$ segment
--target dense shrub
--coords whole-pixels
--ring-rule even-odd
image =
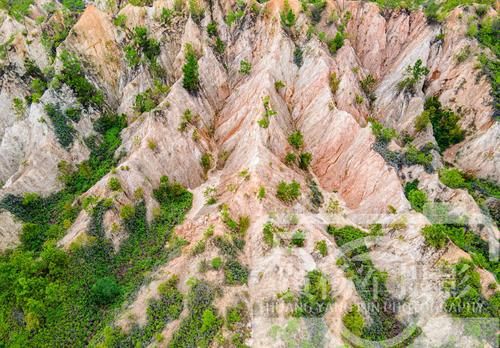
[[[65,7],[71,11],[82,11],[84,8],[85,10],[85,4],[84,0],[63,0],[62,2],[64,6]]]
[[[183,296],[177,288],[178,280],[177,276],[173,276],[165,282],[159,285],[158,292],[160,297],[157,299],[151,299],[148,304],[147,311],[147,323],[143,330],[141,341],[144,342],[149,342],[155,333],[161,332],[167,323],[179,318],[183,308]]]
[[[31,81],[30,89],[31,93],[31,94],[28,99],[30,100],[27,100],[31,103],[35,103],[39,102],[42,96],[47,88],[47,84],[45,80],[40,78],[36,78]]]
[[[312,154],[308,152],[303,152],[305,153],[301,153],[299,157],[299,162],[298,164],[301,169],[306,170],[307,170],[312,160]]]
[[[296,22],[296,16],[289,4],[290,3],[286,0],[285,0],[283,9],[280,13],[281,24],[286,28],[290,28],[294,26]]]
[[[425,130],[430,122],[429,112],[427,111],[423,111],[415,120],[415,130],[418,132]]]
[[[249,62],[243,59],[243,60],[240,61],[240,67],[239,72],[242,74],[246,75],[250,74],[252,66]]]
[[[418,212],[423,212],[424,205],[428,202],[427,196],[425,192],[418,189],[418,180],[414,180],[416,181],[408,182],[405,186],[405,194],[411,205],[414,210]]]
[[[229,285],[241,285],[246,284],[248,280],[249,272],[248,268],[240,263],[237,259],[228,259],[224,264],[223,271],[224,269],[224,275],[225,283]]]
[[[432,143],[431,146],[425,146],[422,151],[418,149],[413,145],[409,145],[406,150],[405,155],[405,160],[407,164],[414,165],[414,164],[423,165],[427,169],[432,170],[432,163],[433,157],[429,150],[433,148]]]
[[[69,119],[66,116],[60,109],[59,106],[52,104],[45,104],[45,110],[54,127],[54,131],[57,138],[59,142],[62,146],[66,148],[70,148],[74,140],[75,130],[72,126]]]
[[[438,249],[443,248],[446,244],[448,240],[447,233],[447,225],[435,224],[437,225],[431,225],[427,226],[422,229],[422,233],[424,237],[427,244],[433,247]]]
[[[61,237],[70,222],[75,219],[79,209],[78,204],[72,205],[73,199],[95,182],[99,171],[109,171],[114,151],[120,140],[113,137],[119,133],[121,117],[103,117],[94,127],[106,136],[100,147],[94,148],[89,160],[85,165],[88,179],[83,179],[82,174],[66,173],[69,181],[64,190],[46,198],[30,194],[23,198],[10,196],[0,202],[1,208],[7,208],[24,221],[38,226],[26,227],[26,244],[12,253],[0,257],[1,281],[0,290],[0,315],[4,320],[0,330],[1,340],[11,346],[28,338],[31,346],[88,346],[91,340],[99,338],[105,322],[111,321],[114,315],[114,304],[119,305],[141,285],[146,274],[157,265],[164,263],[179,250],[181,242],[172,238],[166,250],[165,245],[170,238],[173,227],[182,221],[182,217],[191,204],[192,195],[180,186],[164,180],[154,194],[160,205],[159,214],[150,226],[146,221],[145,203],[138,203],[124,224],[128,238],[122,242],[119,251],[114,252],[111,243],[104,236],[103,215],[110,205],[107,200],[92,204],[91,219],[88,229],[88,237],[86,243],[75,243],[68,254],[55,246],[55,241]],[[132,335],[124,335],[113,331],[109,334],[118,340],[117,346],[125,346],[124,341],[148,344],[150,339],[134,329]],[[14,315],[14,307],[29,318],[28,325],[19,326]],[[18,279],[26,279],[26,291],[22,296],[18,291]],[[42,235],[34,234],[35,230],[44,231]],[[95,159],[101,167],[94,167]],[[36,309],[30,304],[37,303]],[[104,306],[112,302],[113,306]],[[158,324],[163,329],[164,323]]]
[[[293,55],[293,60],[294,64],[298,66],[299,68],[302,66],[303,62],[303,51],[300,47],[296,47],[294,50]]]
[[[99,278],[91,288],[91,294],[93,301],[99,305],[107,305],[113,302],[120,293],[120,288],[115,279],[108,277],[102,277],[104,278]]]
[[[454,168],[444,168],[439,171],[439,178],[442,183],[447,186],[451,188],[457,189],[458,188],[463,188],[466,186],[466,182],[462,174],[458,169]]]
[[[396,316],[395,308],[386,304],[398,301],[391,297],[386,287],[386,274],[376,269],[368,256],[368,249],[363,242],[353,248],[347,248],[345,255],[341,258],[339,263],[348,277],[352,279],[358,293],[361,298],[367,305],[367,309],[370,316],[370,325],[365,326],[361,337],[376,341],[388,339],[402,332],[404,326],[398,320]],[[348,243],[364,238],[367,235],[362,231],[351,226],[347,226],[340,228],[329,226],[328,233],[332,234],[338,246],[342,247]],[[411,342],[420,332],[417,328],[410,337],[405,340],[406,343]]]
[[[288,183],[284,182],[286,181],[281,181],[278,185],[276,195],[280,200],[286,203],[291,203],[297,199],[300,195],[300,184],[294,180],[292,182]]]
[[[330,281],[320,270],[313,270],[307,274],[307,281],[304,287],[303,287],[299,296],[298,307],[296,311],[296,316],[307,317],[321,317],[325,314],[329,307],[333,302],[333,296]]]
[[[0,3],[0,9],[7,10],[8,13],[17,20],[20,21],[24,17],[28,15],[30,6],[34,3],[34,0],[18,0],[14,1],[2,0]]]
[[[294,232],[291,239],[291,244],[296,247],[302,247],[304,246],[306,237],[304,232],[300,230],[298,230]]]
[[[481,285],[479,273],[475,271],[475,268],[472,262],[463,259],[454,265],[455,282],[455,286],[450,289],[450,296],[445,303],[445,311],[455,316],[465,318],[496,317],[498,313],[494,305],[483,298],[481,294]]]
[[[364,319],[357,305],[352,305],[349,311],[344,314],[342,318],[342,321],[345,327],[353,334],[359,337],[362,335],[365,323],[364,324]]]
[[[194,50],[190,44],[187,44],[185,48],[185,63],[182,70],[183,72],[183,87],[187,90],[192,93],[196,93],[199,89],[199,78],[198,63],[196,55]]]
[[[288,141],[291,146],[298,150],[299,149],[303,146],[303,136],[301,132],[299,131],[295,131],[288,136]]]
[[[443,109],[437,97],[430,97],[425,101],[424,108],[424,112],[428,112],[430,121],[433,127],[434,136],[442,152],[452,145],[460,142],[464,139],[465,133],[460,127],[459,123],[460,117],[449,109]]]
[[[214,289],[208,284],[204,282],[196,280],[191,280],[192,285],[188,295],[188,308],[189,312],[187,317],[183,319],[168,345],[169,348],[186,347],[209,347],[216,334],[222,325],[222,320],[217,316],[216,311],[212,304],[215,297]]]
[[[138,53],[143,55],[150,63],[155,62],[157,57],[160,53],[160,46],[156,39],[150,37],[147,27],[135,27],[133,34],[133,47]]]

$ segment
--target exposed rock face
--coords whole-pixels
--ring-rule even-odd
[[[149,222],[159,204],[152,196],[163,175],[189,188],[194,195],[193,206],[185,221],[176,229],[176,234],[190,243],[177,258],[155,270],[150,279],[116,317],[115,325],[127,330],[147,322],[146,310],[149,299],[158,297],[158,285],[174,274],[179,275],[181,292],[188,292],[187,281],[194,275],[224,287],[224,295],[217,299],[216,308],[221,312],[241,299],[252,309],[288,290],[300,293],[307,273],[317,268],[330,278],[336,300],[324,316],[331,346],[343,344],[341,317],[352,304],[363,304],[352,281],[336,263],[342,253],[326,229],[327,224],[354,225],[366,229],[373,222],[383,223],[384,236],[369,247],[376,266],[388,272],[389,289],[400,301],[406,300],[418,310],[398,313],[403,323],[416,319],[424,334],[416,341],[422,346],[446,344],[447,337],[462,329],[441,309],[446,297],[437,260],[457,261],[465,253],[453,245],[441,253],[429,250],[419,230],[430,223],[422,214],[412,212],[403,190],[404,183],[417,178],[430,199],[453,204],[456,213],[473,216],[472,225],[479,226],[484,216],[479,206],[465,190],[452,190],[439,183],[437,173],[427,174],[421,166],[400,169],[390,165],[374,148],[376,139],[367,120],[371,116],[401,132],[416,135],[414,125],[427,97],[437,95],[442,104],[462,114],[461,126],[468,130],[465,140],[447,150],[442,158],[467,172],[498,183],[500,179],[499,161],[500,127],[493,118],[490,84],[476,69],[477,59],[472,57],[458,65],[455,54],[466,46],[473,52],[479,52],[479,43],[465,36],[466,19],[461,17],[463,9],[456,9],[441,27],[428,24],[422,12],[394,11],[384,15],[376,4],[359,2],[328,2],[327,9],[351,13],[345,43],[334,55],[317,37],[307,39],[306,14],[300,14],[297,29],[285,31],[279,21],[280,1],[269,1],[259,15],[248,10],[245,17],[230,27],[223,20],[231,4],[220,0],[206,5],[206,17],[198,25],[189,15],[174,16],[170,25],[161,25],[158,18],[166,4],[159,0],[149,7],[127,5],[119,10],[99,1],[87,6],[57,51],[69,50],[82,60],[87,79],[105,93],[108,109],[126,114],[128,124],[121,134],[122,143],[114,156],[121,158],[115,171],[108,173],[80,197],[113,197],[113,207],[104,215],[104,228],[116,251],[127,236],[121,229],[120,207],[134,203],[134,193],[142,188]],[[102,113],[89,107],[73,125],[77,133],[70,149],[60,146],[43,104],[56,103],[65,109],[78,103],[68,87],[46,89],[41,99],[19,115],[14,108],[14,98],[31,94],[25,75],[24,59],[30,56],[43,69],[50,61],[43,51],[39,32],[32,20],[23,25],[7,17],[1,24],[0,38],[4,43],[11,34],[17,39],[6,57],[12,69],[5,68],[0,77],[0,196],[36,192],[46,196],[63,188],[57,174],[60,161],[78,164],[90,155],[84,138],[95,134],[91,123]],[[192,256],[192,248],[211,224],[219,237],[227,230],[218,210],[223,204],[235,216],[250,216],[251,223],[240,259],[250,270],[248,284],[237,287],[225,286],[222,272],[199,272],[199,262],[217,257],[218,249],[210,243],[201,255]],[[137,26],[144,26],[161,45],[157,61],[169,86],[153,109],[140,114],[134,106],[137,95],[155,87],[155,75],[145,63],[130,68],[123,52]],[[263,226],[269,219],[291,231],[306,230],[306,243],[302,248],[268,247],[262,237]],[[266,347],[278,344],[268,335],[270,326],[285,324],[289,313],[282,311],[274,319],[256,311],[252,321],[251,346]],[[183,87],[183,67],[187,43],[196,51],[200,75],[199,92],[189,92]],[[18,244],[20,225],[9,212],[0,212],[0,251]],[[431,70],[425,80],[418,81],[413,94],[398,91],[397,85],[418,58]],[[66,249],[87,233],[91,215],[83,209],[58,244]],[[275,196],[280,181],[300,183],[300,198],[287,204]],[[284,161],[289,152],[312,154],[310,166],[304,169]],[[218,23],[219,36],[225,43],[224,53],[218,52],[206,28],[210,20]],[[430,277],[417,291],[411,269],[399,269],[399,265],[417,265]],[[360,82],[369,75],[376,77],[375,101],[371,104]],[[496,225],[473,229],[484,239],[499,235]],[[293,131],[301,131],[304,143],[297,151],[287,140]],[[415,137],[419,145],[435,141],[430,130]],[[318,26],[327,33],[335,34],[340,24],[330,25],[323,19]],[[168,340],[180,323],[176,321],[168,324],[161,334]],[[207,188],[214,188],[217,205],[205,204]],[[329,255],[320,258],[315,243],[325,241]],[[119,180],[122,189],[115,193],[108,185],[111,176]],[[481,269],[484,292],[493,275]],[[436,301],[436,312],[427,313],[422,303]],[[393,210],[401,215],[404,227],[395,228],[396,216],[388,213]],[[126,16],[122,28],[112,24],[117,15]],[[240,71],[242,60],[252,64],[248,74]],[[211,155],[210,169],[200,165],[207,154]],[[181,126],[187,109],[194,118]],[[337,88],[331,86],[332,72],[339,79]],[[297,62],[297,46],[303,50],[302,62]],[[328,206],[333,200],[339,205],[333,214]],[[258,123],[263,117],[268,117],[268,128]],[[435,40],[442,29],[447,33],[444,39]],[[290,5],[298,11],[300,4],[291,0]],[[436,167],[443,164],[436,151]],[[392,142],[390,149],[402,149],[399,145]],[[298,221],[290,222],[291,215],[298,215]],[[60,70],[58,55],[54,66]],[[29,38],[20,35],[25,28]],[[258,198],[263,189],[267,195]]]

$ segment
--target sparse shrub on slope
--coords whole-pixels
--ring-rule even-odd
[[[425,66],[423,64],[421,59],[418,59],[413,66],[409,65],[406,70],[404,79],[400,81],[397,85],[397,87],[400,92],[407,91],[411,93],[415,93],[415,87],[418,82],[429,73],[429,69]]]

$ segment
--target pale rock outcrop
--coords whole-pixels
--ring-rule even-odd
[[[101,89],[106,93],[108,100],[111,104],[116,104],[119,99],[120,84],[124,61],[122,54],[122,49],[118,46],[116,36],[116,30],[109,16],[92,5],[89,5],[72,29],[70,34],[65,41],[65,46],[73,52],[77,53],[81,60],[85,62],[89,62],[92,66],[89,70],[99,82]]]

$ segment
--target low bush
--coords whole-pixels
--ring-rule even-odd
[[[295,131],[288,136],[288,141],[291,146],[298,150],[299,149],[303,146],[303,136],[301,132],[299,131]]]
[[[376,99],[375,91],[375,87],[377,82],[374,76],[370,74],[368,74],[365,78],[360,81],[360,84],[361,88],[367,97],[370,103],[373,103]]]
[[[405,194],[411,205],[414,210],[421,213],[423,212],[424,205],[428,202],[427,196],[425,192],[418,189],[418,182],[417,180],[407,183],[404,190]]]
[[[408,146],[404,155],[405,161],[408,164],[413,165],[417,164],[422,165],[428,170],[432,170],[432,163],[433,157],[431,153],[430,154],[430,149],[434,148],[431,143],[431,147],[425,146],[422,151],[418,149],[413,145]]]
[[[202,19],[204,18],[205,13],[204,9],[200,4],[198,0],[188,0],[189,10],[191,17],[195,23],[200,24]]]
[[[121,185],[119,179],[115,177],[111,177],[108,181],[108,185],[107,185],[109,189],[113,191],[117,191],[121,190]]]
[[[447,186],[454,189],[463,188],[467,187],[466,186],[466,181],[462,174],[458,169],[454,168],[444,168],[439,171],[439,178],[442,183]]]
[[[281,12],[280,13],[280,17],[282,26],[289,29],[290,28],[294,26],[296,22],[296,16],[294,12],[290,6],[288,0],[285,0],[283,8]]]
[[[294,180],[292,182],[288,183],[284,182],[286,181],[281,181],[278,185],[276,194],[277,198],[286,203],[291,203],[298,199],[301,193],[300,192],[300,184]]]
[[[247,61],[243,59],[243,60],[240,61],[240,67],[239,71],[241,74],[248,75],[250,74],[252,67],[252,65]]]
[[[346,329],[356,336],[361,337],[365,325],[363,316],[360,311],[358,305],[352,305],[349,311],[344,314],[342,318],[342,321]]]
[[[425,101],[424,108],[424,112],[428,112],[430,121],[433,127],[433,133],[441,151],[445,150],[452,145],[461,142],[465,136],[465,132],[460,127],[459,123],[460,117],[452,111],[448,109],[443,109],[437,97],[430,97]]]
[[[294,50],[293,55],[293,60],[294,64],[298,66],[299,68],[302,66],[303,62],[303,51],[300,47],[296,47]]]
[[[224,264],[224,275],[225,283],[229,285],[241,285],[246,284],[248,280],[249,272],[248,268],[241,264],[238,260],[234,259],[228,259]]]
[[[211,260],[211,266],[214,270],[218,270],[222,267],[223,263],[222,259],[220,257],[216,257]]]
[[[370,122],[372,131],[378,141],[384,144],[385,144],[389,143],[392,139],[396,137],[397,135],[396,131],[392,128],[385,127],[378,121],[370,117],[369,122]]]
[[[205,153],[201,156],[200,163],[206,174],[211,168],[212,166],[213,159],[211,154],[207,152],[208,153]]]
[[[58,105],[50,104],[45,104],[45,111],[54,127],[54,131],[57,139],[62,146],[67,149],[70,148],[73,143],[74,138],[75,134],[75,130],[66,116],[60,109]]]
[[[120,293],[120,288],[115,279],[108,277],[102,277],[104,278],[99,278],[91,288],[91,294],[93,301],[99,305],[107,305],[113,302]]]
[[[126,25],[127,17],[125,14],[118,14],[113,20],[113,24],[118,27],[124,29],[125,29]]]
[[[302,230],[298,230],[294,232],[291,239],[291,244],[296,247],[303,247],[305,244],[305,238],[306,240],[305,234]]]
[[[182,69],[183,73],[183,87],[191,93],[196,93],[199,89],[199,77],[198,64],[197,57],[194,50],[190,44],[187,44],[185,48],[185,63]]]
[[[342,30],[338,30],[334,38],[329,40],[327,43],[328,48],[331,54],[334,55],[344,44],[345,38],[345,34],[342,27],[339,28]]]
[[[154,86],[145,90],[145,91],[136,95],[134,105],[134,110],[140,113],[148,112],[154,109],[168,93],[171,89],[166,85],[164,85],[160,80],[154,80]]]
[[[431,225],[424,227],[421,231],[424,237],[427,244],[435,248],[439,249],[443,248],[446,244],[448,240],[448,226],[440,224],[434,224],[436,225]]]
[[[307,280],[305,285],[300,292],[297,309],[295,315],[301,317],[321,317],[325,314],[329,307],[333,302],[333,295],[331,285],[329,280],[320,270],[312,270],[307,275]]]
[[[336,73],[335,72],[331,72],[333,73],[330,73],[329,82],[330,89],[333,95],[335,96],[337,92],[341,81],[340,78],[338,78]]]
[[[299,157],[299,162],[298,164],[300,169],[307,170],[312,160],[312,154],[309,152],[303,152],[305,153],[301,153]]]
[[[327,245],[325,240],[320,240],[322,241],[317,241],[315,245],[315,250],[323,257],[327,256],[328,254],[328,250]]]

